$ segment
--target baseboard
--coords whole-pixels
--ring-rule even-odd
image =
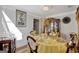
[[[18,51],[28,46],[26,45],[16,48],[16,51]]]

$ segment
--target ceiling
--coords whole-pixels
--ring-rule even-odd
[[[50,8],[49,9],[48,11],[44,11],[43,9],[43,5],[9,5],[7,6],[12,7],[18,9],[27,11],[35,15],[42,16],[47,16],[51,15],[58,14],[66,12],[74,11],[76,9],[76,5],[46,5]]]

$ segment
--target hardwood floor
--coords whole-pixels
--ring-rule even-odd
[[[29,46],[25,46],[27,45],[23,46],[19,48],[16,49],[16,53],[30,53],[30,51]]]

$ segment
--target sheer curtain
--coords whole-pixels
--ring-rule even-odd
[[[2,13],[4,17],[3,19],[4,21],[3,20],[4,29],[5,29],[7,34],[11,37],[15,37],[17,40],[21,40],[22,38],[22,33],[20,31],[13,23],[4,11],[2,9]]]

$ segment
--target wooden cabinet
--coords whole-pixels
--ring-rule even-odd
[[[6,52],[11,53],[15,53],[16,49],[15,39],[13,40],[1,40],[0,43],[0,50],[3,51],[5,45],[7,45],[8,49],[8,51]]]

